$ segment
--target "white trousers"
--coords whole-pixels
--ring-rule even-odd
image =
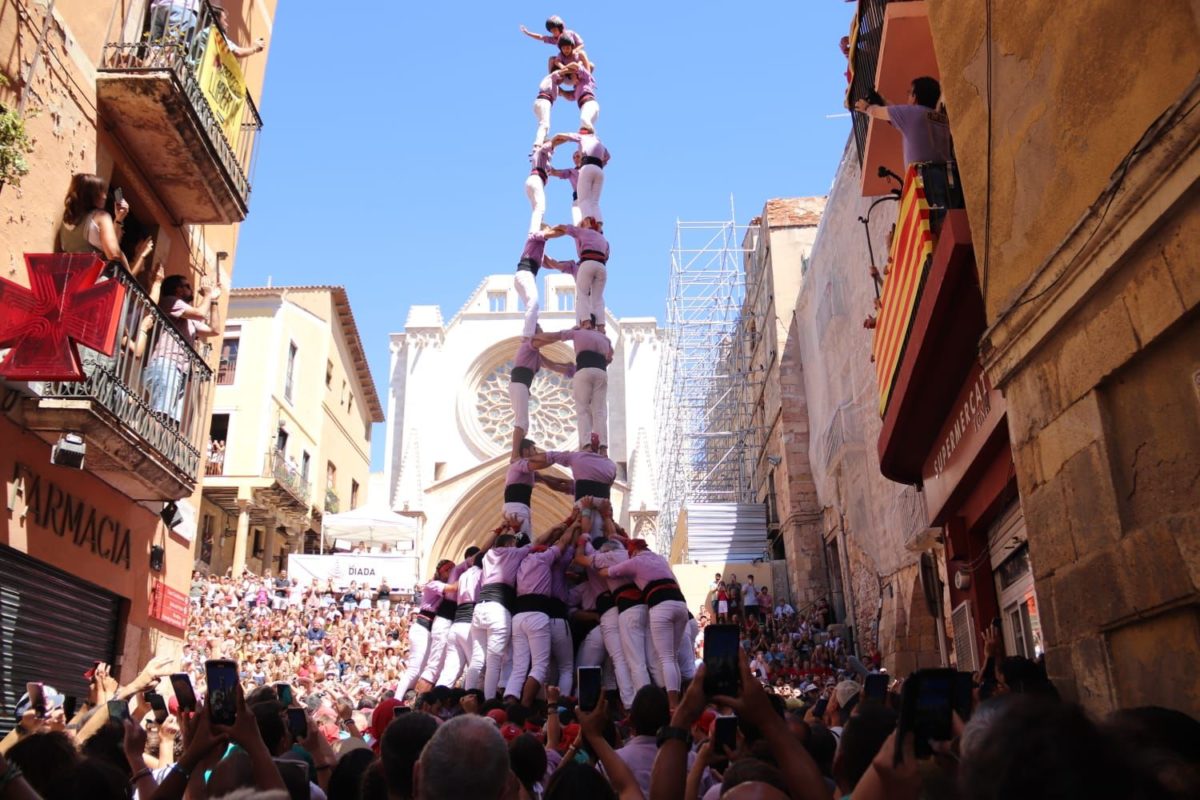
[[[649,639],[652,644],[652,651],[659,668],[654,672],[661,685],[669,691],[679,691],[681,684],[681,672],[679,664],[680,649],[688,625],[687,606],[682,600],[667,600],[648,609],[649,627]]]
[[[486,632],[475,626],[473,617],[467,636],[467,666],[464,681],[464,688],[469,690],[474,689],[480,689],[482,685],[482,676],[486,662]]]
[[[453,621],[439,616],[435,618],[433,623],[425,666],[420,675],[420,679],[435,685],[445,660],[448,642],[448,633]]]
[[[608,376],[606,371],[595,367],[585,367],[577,371],[571,380],[576,409],[577,425],[581,446],[587,445],[593,432],[598,435],[601,445],[607,445],[607,386]]]
[[[572,225],[579,226],[582,220],[582,214],[577,200],[572,202],[571,213]]]
[[[651,679],[648,664],[648,655],[649,643],[647,635],[648,623],[648,615],[646,606],[642,604],[619,613],[619,632],[625,659],[635,690],[651,683]]]
[[[552,660],[557,674],[557,685],[563,695],[571,695],[573,686],[574,666],[574,657],[572,640],[568,623],[566,619],[552,618],[549,622],[550,627]]]
[[[580,263],[575,277],[576,289],[576,318],[581,322],[594,318],[595,325],[605,324],[605,309],[604,290],[606,285],[607,273],[606,265],[592,260],[585,260]]]
[[[601,618],[601,628],[604,647],[612,661],[615,674],[622,701],[627,710],[631,707],[636,692],[639,687],[635,685],[627,662],[625,658],[620,630],[618,609],[614,607],[604,613]]]
[[[447,633],[446,651],[442,669],[435,685],[453,687],[458,680],[463,669],[470,659],[469,641],[471,628],[471,624],[466,622],[454,622]]]
[[[592,217],[599,222],[603,221],[600,205],[600,198],[604,182],[604,169],[594,164],[584,164],[579,171],[577,186],[578,203],[580,210],[581,218]]]
[[[587,127],[595,131],[595,126],[600,110],[598,102],[593,99],[585,102],[580,108],[580,119],[581,127]]]
[[[513,410],[514,417],[513,426],[519,428],[528,434],[529,428],[529,402],[530,392],[529,387],[522,383],[510,381],[509,386],[509,392],[510,404]]]
[[[696,670],[696,657],[695,646],[699,631],[698,624],[694,618],[689,618],[685,628],[685,632],[678,651],[678,662],[682,680],[690,680],[694,677]]]
[[[503,659],[511,638],[511,614],[501,603],[494,601],[485,601],[477,604],[473,614],[473,626],[484,641],[486,654],[484,668],[483,688],[485,699],[493,698],[499,686]]]
[[[514,284],[518,295],[525,306],[524,326],[522,336],[527,339],[535,335],[540,307],[540,297],[536,278],[530,270],[520,270],[515,273]]]
[[[533,104],[533,112],[538,122],[534,143],[535,148],[540,147],[543,143],[548,132],[550,124],[552,102],[543,98],[536,98]]]
[[[521,525],[519,529],[514,532],[518,535],[525,534],[532,537],[531,516],[531,508],[523,503],[505,502],[502,509],[504,515],[514,515],[520,519]]]
[[[546,208],[545,185],[538,174],[530,174],[525,182],[525,192],[531,206],[531,213],[529,233],[537,233],[541,228]]]
[[[430,631],[414,621],[410,626],[408,635],[409,641],[409,652],[406,661],[406,669],[397,687],[395,697],[402,702],[407,691],[416,683],[427,658],[430,636]]]
[[[520,699],[527,677],[531,677],[538,682],[539,686],[545,686],[551,655],[551,634],[550,619],[547,614],[535,611],[515,614],[512,621],[512,669],[505,690],[505,695]]]
[[[576,666],[603,666],[603,686],[606,690],[617,689],[618,685],[615,675],[612,659],[608,657],[603,638],[603,627],[599,624],[591,630],[580,644],[576,658]],[[574,677],[574,670],[572,670],[572,682]]]

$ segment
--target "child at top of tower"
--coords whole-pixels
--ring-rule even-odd
[[[524,25],[520,25],[521,32],[529,37],[554,46],[558,49],[559,53],[548,58],[547,72],[553,72],[557,69],[573,61],[577,61],[585,66],[590,70],[594,71],[594,65],[587,56],[583,39],[577,33],[566,28],[563,19],[557,16],[550,16],[545,23],[545,27],[548,33],[544,35],[530,31]],[[569,40],[573,47],[573,52],[563,56],[562,49],[564,39]]]

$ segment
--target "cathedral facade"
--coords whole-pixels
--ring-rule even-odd
[[[411,305],[403,331],[391,334],[385,473],[392,509],[418,521],[422,576],[441,558],[460,559],[466,547],[479,541],[499,522],[511,442],[512,413],[506,388],[524,317],[509,273],[486,276],[460,310],[446,323],[438,305]],[[607,332],[616,353],[608,371],[609,455],[619,468],[612,496],[618,521],[632,534],[656,544],[658,509],[654,456],[658,430],[653,401],[661,351],[661,332],[654,318],[617,318],[607,311]],[[545,450],[571,450],[579,448],[570,380],[543,368],[532,385],[529,437]],[[574,285],[570,276],[543,272],[540,325],[549,332],[574,325]],[[572,499],[538,485],[532,502],[534,530],[538,534],[568,513]],[[569,345],[560,342],[542,352],[560,363],[574,361]]]

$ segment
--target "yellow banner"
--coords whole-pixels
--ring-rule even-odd
[[[206,46],[198,70],[198,78],[202,92],[231,145],[236,146],[238,129],[241,123],[246,94],[246,87],[240,64],[229,48],[219,29],[214,25],[208,29]]]

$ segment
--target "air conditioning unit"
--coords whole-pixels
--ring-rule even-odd
[[[952,612],[953,640],[956,661],[958,670],[974,672],[980,668],[977,657],[976,634],[970,608],[969,602],[963,601]]]

